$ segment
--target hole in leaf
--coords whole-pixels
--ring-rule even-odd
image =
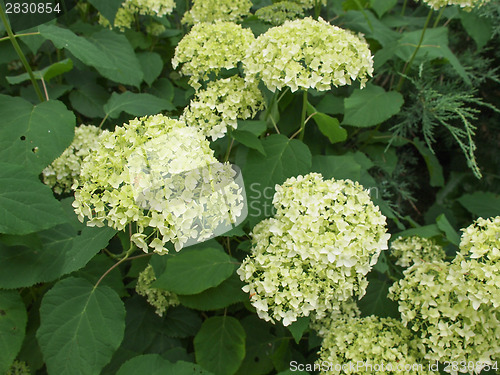
[[[0,310],[0,316],[5,316],[6,314],[7,313],[3,310]]]
[[[34,147],[32,150],[33,153],[37,153],[38,151],[38,147]]]
[[[260,358],[259,357],[255,357],[254,360],[254,362],[258,363],[260,360]]]
[[[78,236],[81,235],[82,231],[80,229],[77,233]]]
[[[21,136],[20,138],[22,141],[26,140],[26,137],[25,136]]]

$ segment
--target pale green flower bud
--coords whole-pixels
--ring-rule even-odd
[[[181,118],[190,126],[198,127],[205,136],[210,137],[214,140],[224,136],[228,127],[235,129],[237,128],[237,120],[250,118],[255,116],[258,111],[264,108],[264,100],[257,83],[246,83],[244,79],[237,76],[233,76],[229,78],[209,82],[206,89],[199,90],[186,108]]]
[[[158,289],[150,286],[157,280],[152,266],[148,265],[139,275],[136,287],[136,292],[140,295],[146,297],[148,303],[154,307],[156,314],[162,317],[170,306],[174,307],[180,304],[179,300],[176,294],[168,291]]]
[[[98,147],[98,138],[101,133],[100,129],[92,125],[81,125],[75,129],[75,136],[70,146],[50,165],[42,171],[43,182],[53,188],[54,192],[58,194],[67,193],[71,192],[71,187],[80,173],[81,165],[85,157]]]
[[[194,25],[203,22],[225,21],[236,22],[240,22],[244,17],[249,15],[253,3],[249,0],[194,0],[192,8],[187,12],[185,14],[181,22],[188,25]]]
[[[386,249],[390,235],[386,233],[386,219],[372,202],[368,193],[360,184],[347,180],[324,180],[320,174],[311,173],[305,176],[292,177],[276,187],[273,203],[276,209],[276,215],[259,223],[254,227],[252,235],[253,248],[251,254],[243,262],[237,272],[242,280],[248,284],[242,289],[250,294],[250,300],[260,318],[270,321],[281,320],[286,327],[299,317],[313,314],[318,320],[339,309],[341,304],[355,295],[360,298],[364,295],[368,283],[366,276],[376,262],[381,251]]]
[[[390,246],[392,256],[397,258],[396,264],[405,268],[415,264],[430,262],[437,260],[444,260],[446,255],[444,249],[433,240],[417,236],[413,236],[409,237],[400,237],[393,241]]]
[[[356,36],[351,32],[329,24],[321,19],[317,21],[309,17],[304,19],[286,22],[281,26],[274,27],[258,37],[250,47],[243,62],[248,81],[258,76],[271,91],[280,90],[287,85],[293,93],[299,89],[307,89],[311,88],[321,91],[329,90],[332,86],[341,86],[351,84],[352,80],[359,79],[362,88],[373,71],[373,59],[367,44],[360,36]]]
[[[202,23],[196,24],[186,36],[180,41],[175,50],[175,54],[172,60],[172,65],[175,69],[178,65],[182,65],[180,70],[181,74],[191,76],[189,83],[197,90],[201,85],[197,81],[208,79],[208,73],[219,73],[221,69],[231,69],[237,67],[238,63],[242,61],[250,45],[255,39],[252,32],[248,29],[243,29],[240,25],[230,22],[218,21],[212,24],[208,23]]]
[[[27,364],[23,361],[21,361],[15,360],[7,372],[6,375],[30,375],[31,373],[30,369]]]

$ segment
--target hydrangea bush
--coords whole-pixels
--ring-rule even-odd
[[[75,375],[188,374],[220,375],[359,374],[497,374],[500,355],[500,244],[499,123],[500,8],[497,1],[207,0],[64,0],[29,6],[4,0],[0,12],[0,374]]]

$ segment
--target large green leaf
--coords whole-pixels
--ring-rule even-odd
[[[359,181],[361,177],[361,172],[362,166],[357,162],[352,154],[347,154],[343,155],[314,155],[312,159],[312,171],[317,172],[322,174],[324,178],[331,179],[329,178],[342,179],[350,179],[354,181]]]
[[[213,374],[203,369],[199,365],[182,361],[177,361],[176,363],[172,363],[164,359],[158,354],[148,354],[144,355],[138,356],[126,362],[119,370],[116,375],[176,375],[211,375]]]
[[[121,6],[124,0],[108,0],[104,1],[100,0],[88,0],[88,2],[94,6],[110,23],[110,24],[114,24],[114,20],[117,12]]]
[[[299,343],[305,331],[308,329],[310,321],[310,317],[300,317],[294,323],[287,327],[290,332],[291,332],[294,339],[297,344]]]
[[[97,69],[101,75],[116,82],[129,85],[139,86],[143,78],[143,74],[141,66],[129,42],[125,36],[116,33],[110,30],[102,30],[94,34],[88,38],[78,36],[70,30],[61,28],[54,25],[40,25],[39,30],[40,34],[47,39],[51,40],[58,49],[66,49],[85,64],[93,67]]]
[[[244,145],[250,148],[258,151],[265,156],[266,154],[261,141],[254,133],[243,130],[237,129],[232,132],[233,138]]]
[[[235,303],[242,302],[248,299],[248,295],[242,291],[243,283],[236,274],[232,274],[229,278],[223,281],[220,285],[206,290],[198,294],[192,295],[178,295],[179,301],[185,306],[193,309],[205,311],[210,310],[215,310],[224,308]]]
[[[237,371],[245,356],[245,341],[246,335],[245,331],[237,319],[229,316],[222,316],[220,317],[211,317],[204,322],[200,330],[194,339],[194,344],[196,360],[200,365],[218,375],[232,375]]]
[[[445,58],[465,82],[470,84],[471,82],[464,68],[458,59],[448,47],[448,28],[444,27],[440,27],[436,28],[429,28],[427,29],[421,46],[417,52],[413,66],[417,66],[425,59],[430,59]],[[413,54],[422,34],[422,29],[410,32],[404,32],[398,43],[395,53],[398,57],[404,61],[409,61],[412,54]]]
[[[88,39],[100,50],[102,55],[106,55],[113,65],[113,67],[109,68],[105,66],[96,66],[97,70],[105,77],[119,83],[136,86],[139,87],[144,77],[142,67],[128,39],[122,34],[116,33],[110,30],[105,29],[91,35]]]
[[[372,9],[376,12],[378,17],[381,18],[386,12],[390,10],[397,4],[398,0],[370,0],[370,5]]]
[[[457,246],[459,245],[460,241],[460,237],[448,220],[445,214],[443,213],[436,218],[436,223],[438,227],[445,235],[448,241]]]
[[[55,100],[47,101],[34,106],[23,98],[0,95],[0,111],[2,118],[0,125],[0,161],[21,165],[35,173],[39,173],[62,153],[71,143],[74,137],[75,115],[67,109],[63,103]]]
[[[345,141],[347,138],[347,131],[340,126],[338,119],[332,117],[324,113],[318,112],[312,105],[308,104],[307,113],[315,121],[318,126],[319,130],[326,136],[327,136],[331,143],[335,143]]]
[[[344,102],[345,110],[345,116],[342,124],[350,125],[358,127],[370,127],[381,123],[387,120],[399,112],[404,102],[403,96],[399,93],[394,91],[386,92],[382,87],[370,84],[363,89],[355,89],[349,98],[346,98]]]
[[[466,194],[458,198],[458,202],[470,212],[476,216],[485,218],[494,217],[500,215],[500,195],[489,192],[484,192],[478,191],[471,194]]]
[[[229,255],[215,248],[207,247],[208,248],[184,250],[172,257],[166,260],[166,266],[164,272],[157,277],[157,281],[153,285],[154,287],[185,295],[196,294],[220,284],[232,274],[235,268],[235,264]]]
[[[444,180],[443,169],[434,153],[426,146],[424,142],[420,141],[418,138],[414,138],[412,143],[417,149],[423,158],[427,166],[430,178],[430,185],[434,187],[444,187]]]
[[[82,223],[77,229],[68,224],[64,224],[32,235],[31,243],[21,243],[22,238],[0,237],[0,287],[9,289],[14,288],[27,287],[42,282],[49,282],[83,267],[93,258],[95,254],[105,247],[116,232],[111,228],[103,228],[87,227]],[[26,269],[31,270],[26,273]]]
[[[40,309],[41,324],[37,336],[47,367],[49,375],[89,374],[98,374],[109,361],[123,339],[125,324],[125,308],[118,295],[111,288],[102,285],[96,288],[86,280],[70,277],[59,282],[44,296]]]
[[[169,308],[163,320],[163,327],[162,325],[163,332],[166,336],[176,338],[184,338],[194,336],[198,331],[201,325],[201,319],[197,313],[182,306],[171,308]]]
[[[173,110],[174,108],[172,103],[164,99],[159,98],[147,93],[133,93],[128,91],[122,94],[113,93],[110,99],[104,106],[104,110],[109,117],[114,118],[118,118],[122,111],[135,116],[155,115],[163,110]]]
[[[462,25],[468,33],[476,43],[478,49],[482,49],[487,43],[491,38],[493,34],[493,30],[492,23],[490,19],[485,17],[480,17],[473,12],[464,11],[460,11],[460,18]]]
[[[24,339],[27,320],[27,315],[26,308],[18,292],[12,291],[0,291],[0,374],[5,374],[18,354]]]
[[[290,177],[308,173],[311,167],[312,157],[308,148],[303,142],[293,139],[291,140],[282,135],[271,135],[263,140],[262,144],[266,153],[266,157],[254,150],[249,150],[246,164],[243,170],[243,174],[247,195],[249,210],[249,220],[251,227],[264,218],[272,215],[272,200],[275,190],[275,185],[283,183],[286,179]]]
[[[48,228],[65,222],[66,218],[60,204],[54,197],[50,188],[39,181],[36,175],[26,171],[20,166],[0,162],[0,233],[20,235],[30,233]]]
[[[70,93],[69,97],[72,107],[77,111],[87,117],[93,118],[97,117],[102,118],[106,116],[103,108],[109,99],[110,96],[107,90],[93,82],[89,82],[89,83],[76,89]]]
[[[397,303],[387,298],[388,290],[391,285],[387,281],[383,281],[376,279],[370,279],[365,296],[357,303],[363,316],[375,315],[381,317],[389,317],[398,318],[399,316]]]
[[[64,59],[66,60],[59,61],[55,63],[50,65],[43,69],[38,71],[34,71],[33,73],[36,79],[43,79],[47,81],[66,72],[70,71],[73,67],[73,63],[71,59]],[[24,73],[17,76],[10,77],[6,77],[7,81],[11,84],[17,84],[31,79],[28,73]]]
[[[141,66],[144,73],[144,80],[150,87],[153,82],[157,79],[161,72],[163,68],[163,62],[160,55],[154,52],[142,52],[137,55]]]

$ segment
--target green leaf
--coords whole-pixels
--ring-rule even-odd
[[[444,27],[439,27],[437,28],[429,28],[426,30],[424,38],[418,52],[417,52],[413,66],[416,67],[425,59],[430,59],[445,58],[466,83],[471,84],[471,82],[464,68],[458,59],[448,47],[448,28]],[[412,54],[413,54],[422,34],[422,29],[410,32],[404,32],[402,37],[398,40],[398,46],[395,52],[397,56],[405,62],[409,60]]]
[[[272,335],[269,330],[274,329],[272,325],[260,319],[255,315],[249,315],[242,319],[241,323],[246,333],[245,357],[236,374],[239,375],[259,375],[268,374],[274,367],[272,359],[270,357],[279,341],[276,336]]]
[[[201,320],[197,313],[181,306],[177,307],[169,308],[163,320],[163,331],[166,336],[176,338],[184,338],[194,336],[199,331],[201,324]]]
[[[475,42],[478,49],[482,49],[487,43],[491,39],[493,31],[492,24],[490,19],[484,17],[480,17],[472,12],[469,12],[461,10],[459,13],[461,22],[463,26],[467,32],[472,38]]]
[[[2,116],[2,122],[0,128],[0,161],[20,165],[35,173],[39,173],[62,153],[71,143],[74,137],[75,115],[67,109],[63,103],[55,100],[47,101],[34,106],[23,98],[0,95],[0,112]]]
[[[163,68],[163,62],[160,55],[154,52],[144,52],[137,54],[137,57],[144,73],[144,80],[150,87],[160,74]]]
[[[478,217],[488,218],[493,217],[500,215],[500,195],[489,192],[476,191],[475,193],[462,195],[458,200],[459,203],[471,213]]]
[[[18,292],[12,291],[0,291],[0,374],[6,374],[12,363],[15,359],[23,343],[27,321],[27,315],[26,308]]]
[[[344,98],[337,96],[332,95],[334,94],[326,94],[322,99],[316,106],[316,109],[321,112],[332,115],[343,114],[344,112]]]
[[[362,166],[357,162],[352,154],[345,154],[343,155],[314,155],[312,158],[312,171],[321,173],[325,179],[329,179],[333,178],[338,179],[350,179],[354,181],[360,181]]]
[[[118,10],[121,6],[124,0],[108,0],[104,1],[100,0],[88,0],[88,2],[94,6],[113,26],[116,14]]]
[[[395,170],[398,163],[398,157],[396,153],[396,148],[392,147],[387,148],[386,146],[378,144],[374,144],[372,145],[368,145],[362,149],[374,162],[378,166],[386,172],[390,177]]]
[[[140,63],[128,39],[122,34],[118,34],[110,30],[105,29],[92,35],[88,38],[100,51],[102,55],[106,55],[113,65],[113,67],[109,68],[105,66],[96,66],[96,69],[105,77],[119,83],[139,87],[144,77],[143,71]]]
[[[430,177],[430,185],[434,187],[444,187],[444,179],[442,167],[439,162],[437,158],[431,150],[421,141],[415,137],[412,143],[417,149],[424,159],[428,169]]]
[[[316,123],[321,133],[328,137],[328,138],[332,144],[344,141],[347,139],[347,131],[341,127],[339,121],[335,118],[329,116],[323,113],[319,112],[310,104],[308,104],[307,113]]]
[[[245,331],[237,319],[226,316],[220,317],[211,317],[204,322],[200,330],[194,339],[194,345],[196,361],[202,366],[217,375],[233,375],[238,369],[245,356],[245,341],[246,335]]]
[[[122,111],[123,111],[134,116],[140,116],[153,115],[165,110],[173,110],[174,108],[171,102],[154,96],[150,94],[142,93],[133,93],[128,91],[122,94],[118,94],[114,92],[108,102],[104,106],[104,110],[109,117],[114,118],[118,118]]]
[[[459,245],[460,239],[459,235],[458,234],[447,219],[445,214],[441,214],[436,218],[436,222],[438,227],[441,231],[445,233],[446,238],[453,244],[457,246]]]
[[[358,305],[361,311],[363,317],[366,316],[375,315],[381,317],[388,317],[399,318],[398,306],[397,303],[387,298],[388,290],[390,285],[387,281],[383,281],[376,279],[370,279],[365,296],[360,300],[358,301]]]
[[[259,151],[262,155],[266,156],[266,153],[263,147],[261,140],[254,134],[248,131],[236,129],[231,133],[234,139],[246,146],[252,149]]]
[[[275,190],[275,185],[283,183],[288,177],[290,177],[308,173],[311,167],[312,161],[312,156],[307,146],[302,142],[294,139],[290,140],[285,135],[272,135],[261,141],[267,156],[264,156],[256,151],[250,150],[247,157],[247,163],[243,169],[243,173],[248,200],[250,225],[253,226],[263,218],[272,214],[272,200]]]
[[[21,235],[30,233],[48,228],[66,221],[66,218],[60,204],[54,197],[50,188],[40,182],[36,175],[24,170],[21,166],[13,165],[5,163],[0,163],[0,233]]]
[[[223,281],[220,285],[206,290],[198,294],[192,295],[178,295],[180,303],[187,307],[198,310],[207,311],[220,309],[236,303],[245,301],[248,297],[248,295],[242,291],[243,283],[236,274],[232,274],[229,278]]]
[[[43,79],[50,82],[50,79],[65,73],[73,69],[73,63],[71,59],[66,59],[61,61],[54,63],[43,69],[38,71],[34,71],[33,73],[36,79]],[[7,81],[11,84],[17,84],[31,79],[28,73],[24,73],[17,76],[6,76]]]
[[[110,95],[103,87],[91,82],[89,83],[70,93],[69,97],[72,107],[77,111],[87,117],[92,118],[105,118],[105,113],[103,107],[109,99]]]
[[[0,287],[5,289],[28,287],[37,283],[53,281],[61,276],[82,268],[102,249],[107,246],[116,231],[109,227],[104,228],[88,227],[84,224],[78,223],[79,227],[75,228],[68,224],[59,225],[45,231],[33,234],[31,243],[18,242],[25,237],[14,238],[15,243],[9,245],[4,237],[0,237]],[[31,272],[25,272],[27,266]],[[32,216],[41,216],[37,214]]]
[[[392,238],[405,237],[414,236],[418,236],[426,238],[428,238],[442,235],[442,233],[438,226],[435,224],[430,224],[432,225],[423,226],[415,228],[411,228],[395,234]]]
[[[96,288],[86,280],[70,277],[59,282],[44,295],[40,309],[41,324],[37,336],[47,367],[48,374],[68,375],[73,374],[98,374],[109,361],[123,339],[125,324],[125,307],[116,292],[105,286],[100,286]]]
[[[188,251],[183,251],[168,259],[167,258],[165,271],[157,277],[157,281],[153,283],[153,287],[167,290],[179,294],[187,295],[196,294],[220,284],[230,276],[235,269],[235,265],[229,255],[215,248],[208,247],[201,249],[191,249]]]
[[[148,354],[144,355],[138,356],[124,363],[117,373],[116,375],[166,375],[164,374],[173,375],[213,375],[198,365],[182,361],[177,361],[176,363],[172,363],[164,359],[158,354]]]
[[[294,339],[297,345],[299,343],[305,331],[308,329],[310,321],[310,317],[300,317],[293,323],[289,326],[287,327],[290,332],[291,332]]]
[[[240,130],[250,132],[257,136],[257,137],[261,135],[265,132],[267,128],[267,124],[266,121],[252,120],[239,120],[238,123],[238,130]]]
[[[397,4],[398,0],[371,0],[370,3],[371,8],[376,12],[378,17],[381,18],[386,12],[390,10]]]
[[[345,110],[345,116],[342,124],[358,127],[370,127],[381,123],[387,120],[399,112],[404,102],[403,96],[396,91],[386,92],[382,87],[371,84],[368,84],[364,89],[355,89],[349,98],[346,98],[344,102]]]

